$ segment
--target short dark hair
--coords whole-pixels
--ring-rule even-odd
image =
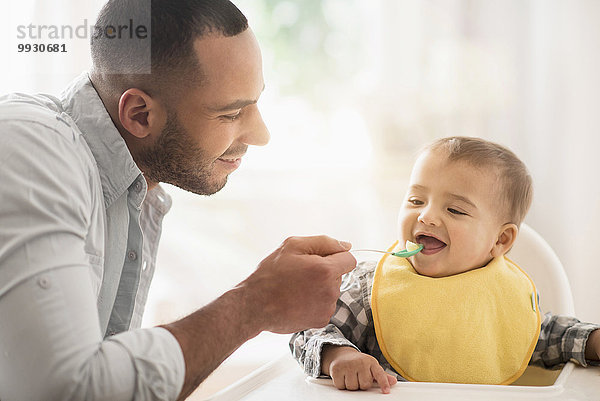
[[[209,34],[217,34],[229,37],[237,35],[248,28],[247,18],[230,0],[109,0],[100,11],[95,27],[95,32],[91,40],[92,70],[104,79],[103,85],[118,95],[130,87],[137,87],[153,95],[174,91],[189,84],[191,79],[199,82],[202,77],[201,68],[198,64],[193,46],[195,40]],[[144,22],[150,39],[144,43],[146,55],[141,54],[142,50],[139,41],[111,40],[102,37],[104,27],[126,24],[131,20]],[[116,65],[121,67],[115,72]]]
[[[481,138],[456,136],[438,139],[425,147],[424,151],[434,151],[441,150],[446,152],[449,161],[463,161],[475,167],[489,168],[497,172],[500,184],[497,189],[501,192],[502,208],[510,222],[520,226],[532,204],[533,192],[532,178],[525,164],[509,149],[501,145]]]

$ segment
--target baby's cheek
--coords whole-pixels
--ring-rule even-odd
[[[481,239],[477,231],[461,230],[455,232],[451,240],[451,245],[455,254],[456,262],[465,266],[468,264],[473,262],[481,252]]]
[[[403,244],[407,240],[411,240],[412,227],[416,219],[411,217],[410,213],[405,209],[403,207],[399,213],[398,221],[399,231],[399,239]]]

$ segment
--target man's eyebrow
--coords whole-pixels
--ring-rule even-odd
[[[448,194],[450,197],[463,202],[469,205],[475,209],[477,209],[477,206],[471,201],[467,198],[463,196],[456,194],[450,193]]]
[[[221,106],[211,107],[210,109],[215,112],[223,112],[233,110],[240,109],[248,105],[255,104],[257,103],[258,99],[238,99],[228,104]],[[261,92],[265,89],[264,83]]]

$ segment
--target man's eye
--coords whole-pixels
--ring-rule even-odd
[[[230,121],[234,121],[235,120],[240,116],[241,112],[242,111],[238,111],[238,112],[234,114],[220,116],[223,118]]]
[[[448,208],[448,211],[453,214],[458,215],[467,215],[466,213],[459,211],[453,208]]]

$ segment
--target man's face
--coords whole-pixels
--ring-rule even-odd
[[[202,74],[202,83],[186,92],[185,99],[181,99],[175,111],[167,104],[167,122],[161,134],[153,145],[140,151],[137,157],[147,179],[152,182],[165,182],[198,194],[209,195],[221,190],[226,183],[228,175],[238,167],[249,145],[265,145],[269,140],[269,134],[256,104],[264,87],[261,53],[255,37],[251,30],[247,30],[233,37],[209,35],[197,40],[194,46]]]
[[[444,152],[432,151],[422,154],[415,164],[411,175],[410,184],[399,215],[400,230],[402,244],[407,240],[425,245],[424,250],[409,259],[419,274],[434,277],[444,277],[460,273],[486,265],[492,258],[492,249],[500,234],[502,225],[499,209],[498,182],[493,171],[484,171],[464,162],[450,162]]]

